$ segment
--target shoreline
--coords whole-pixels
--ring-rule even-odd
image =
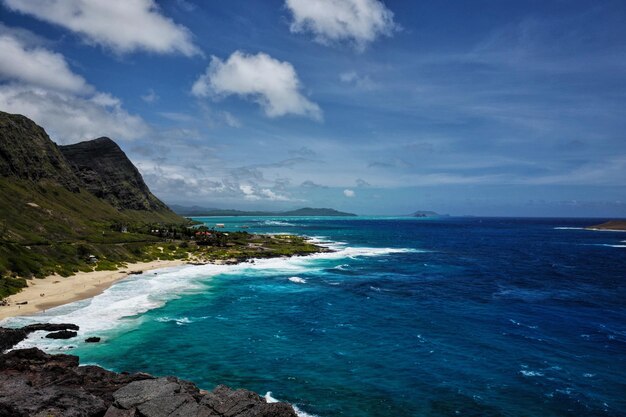
[[[51,275],[44,278],[32,278],[27,280],[28,286],[18,293],[6,298],[10,305],[6,306],[0,306],[0,321],[13,317],[33,315],[51,308],[90,298],[100,294],[117,282],[131,275],[131,272],[141,270],[142,272],[188,264],[188,260],[158,260],[148,262],[128,263],[126,267],[108,271],[100,271],[80,272],[68,277],[63,277],[59,275]],[[21,305],[16,304],[27,301],[27,304]]]

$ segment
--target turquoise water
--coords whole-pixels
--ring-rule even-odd
[[[626,233],[585,231],[578,228],[598,220],[448,218],[433,220],[402,218],[200,218],[209,224],[225,223],[228,231],[247,225],[252,233],[296,233],[315,237],[337,251],[333,253],[299,258],[267,260],[233,266],[204,266],[167,269],[122,281],[94,299],[56,309],[37,319],[13,319],[11,325],[36,320],[78,322],[84,335],[104,336],[105,342],[97,345],[78,344],[72,351],[80,355],[82,363],[95,363],[119,371],[144,371],[159,375],[175,374],[208,389],[220,383],[251,389],[297,405],[302,415],[331,416],[436,416],[459,415],[484,416],[626,416]],[[36,336],[27,342],[55,351],[62,342],[43,341]]]

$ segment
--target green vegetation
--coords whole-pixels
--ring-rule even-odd
[[[113,270],[132,262],[145,262],[155,260],[188,260],[192,262],[231,262],[254,258],[299,255],[317,252],[321,249],[308,243],[302,237],[254,235],[244,232],[225,233],[194,226],[193,222],[179,217],[171,212],[119,210],[85,190],[72,191],[52,181],[33,182],[28,180],[0,177],[0,290],[0,298],[19,291],[24,285],[22,278],[40,278],[56,273],[62,276],[68,276],[80,271]]]
[[[105,137],[61,148],[52,142],[43,129],[25,117],[0,112],[0,299],[18,291],[26,285],[24,278],[39,278],[54,274],[68,276],[80,271],[114,270],[133,262],[160,260],[187,260],[192,262],[235,261],[249,258],[304,254],[322,250],[298,237],[255,236],[244,232],[226,233],[199,227],[195,223],[176,214],[151,193],[138,171],[115,142]]]
[[[275,236],[250,234],[246,232],[227,233],[210,231],[210,237],[197,238],[193,236],[177,240],[168,239],[160,241],[153,241],[122,243],[96,243],[83,241],[79,243],[55,243],[25,246],[20,244],[10,243],[0,243],[0,274],[4,276],[21,277],[43,277],[55,273],[68,276],[80,271],[103,270],[114,270],[132,262],[146,262],[156,260],[187,260],[191,262],[237,261],[255,258],[302,255],[318,252],[322,249],[308,242],[303,237],[281,235]]]
[[[24,279],[18,278],[0,277],[0,300],[8,296],[19,292],[23,288],[27,286],[26,280]]]

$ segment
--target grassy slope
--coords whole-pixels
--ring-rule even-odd
[[[0,178],[0,299],[18,291],[26,284],[22,278],[42,277],[55,273],[67,276],[79,271],[114,269],[129,262],[148,261],[158,259],[188,259],[200,262],[234,259],[241,260],[252,258],[299,255],[317,252],[321,249],[307,242],[303,238],[292,236],[266,236],[237,232],[227,234],[213,231],[216,240],[203,245],[189,239],[194,232],[188,229],[189,221],[170,212],[119,211],[106,202],[85,191],[74,193],[54,183],[50,183]],[[167,237],[154,235],[150,231],[158,228],[170,230]],[[129,233],[116,232],[116,225],[128,226]],[[89,255],[97,256],[96,265],[89,262]]]
[[[170,212],[160,212],[118,211],[106,202],[85,191],[74,193],[57,184],[43,182],[35,183],[25,180],[0,178],[0,275],[29,276],[43,276],[56,272],[67,276],[78,270],[89,268],[86,257],[91,253],[103,260],[109,259],[115,262],[123,260],[135,260],[141,256],[143,246],[159,241],[158,237],[140,233],[122,233],[112,230],[111,225],[118,224],[137,226],[149,223],[185,223],[184,219]]]

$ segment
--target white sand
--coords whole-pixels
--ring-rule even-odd
[[[167,260],[126,264],[127,267],[112,271],[81,272],[69,277],[62,277],[58,275],[52,275],[42,279],[35,278],[27,280],[28,286],[19,293],[8,297],[9,306],[0,306],[0,320],[10,317],[29,315],[54,307],[80,300],[93,297],[101,293],[117,281],[128,276],[131,271],[144,271],[181,265],[187,262],[182,260]],[[16,304],[25,301],[29,302],[23,306]]]

